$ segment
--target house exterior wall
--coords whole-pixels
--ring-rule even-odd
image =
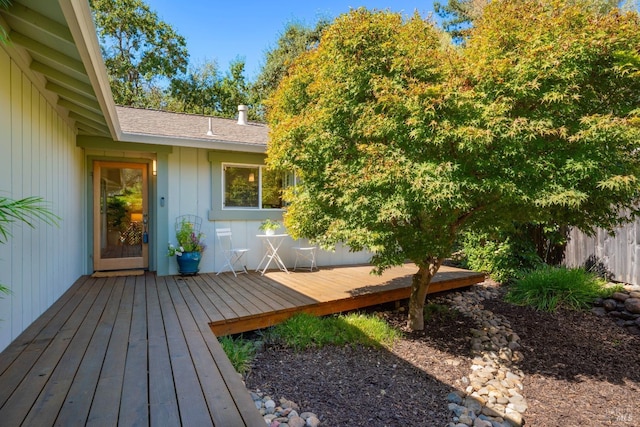
[[[83,150],[76,147],[74,130],[59,115],[6,52],[0,46],[0,196],[16,199],[36,195],[45,199],[54,213],[61,218],[58,227],[36,222],[34,229],[16,223],[10,226],[12,237],[0,246],[0,282],[11,289],[11,294],[0,298],[0,351],[4,348],[57,299],[85,272],[86,234],[85,202],[83,182],[84,159]]]
[[[222,210],[222,163],[263,164],[265,156],[261,154],[218,152],[203,149],[175,147],[168,160],[168,233],[170,243],[175,244],[175,220],[180,215],[198,215],[203,219],[202,230],[205,234],[207,247],[200,265],[200,272],[217,272],[225,263],[215,236],[215,228],[228,227],[232,228],[234,246],[250,249],[246,256],[246,265],[249,270],[256,269],[263,255],[262,241],[255,236],[262,233],[258,228],[263,219],[269,218],[282,220],[282,210]],[[371,255],[366,252],[351,253],[348,248],[339,245],[334,251],[317,251],[318,266],[359,264],[368,262]],[[293,247],[298,244],[288,237],[278,252],[287,266],[293,266],[295,261],[295,252]],[[170,258],[168,274],[177,274],[177,263]],[[160,243],[160,251],[167,247]],[[287,232],[283,228],[278,232]]]

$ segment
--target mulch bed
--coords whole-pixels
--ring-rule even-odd
[[[610,317],[600,318],[590,313],[561,310],[554,314],[538,312],[530,308],[518,307],[494,300],[485,302],[485,308],[505,316],[511,323],[513,330],[520,336],[523,347],[524,361],[518,365],[526,376],[523,382],[525,394],[529,407],[524,419],[532,426],[640,426],[640,336],[633,335],[614,323]]]
[[[445,315],[432,319],[424,332],[405,332],[404,338],[395,344],[392,350],[355,347],[329,347],[298,352],[268,345],[258,356],[246,380],[247,387],[269,393],[275,398],[285,397],[297,403],[303,411],[315,412],[326,426],[444,426],[452,420],[445,398],[449,392],[465,389],[460,379],[469,374],[471,358],[468,342],[469,329],[475,326],[471,320],[461,315],[451,317]],[[562,311],[550,314],[508,304],[500,300],[485,301],[485,307],[508,318],[515,332],[520,336],[524,361],[518,366],[525,373],[524,394],[529,406],[524,418],[527,426],[585,426],[598,425],[633,426],[640,425],[640,337],[632,335],[608,318],[600,318],[590,313]],[[393,310],[381,312],[393,326],[404,327],[406,313]]]

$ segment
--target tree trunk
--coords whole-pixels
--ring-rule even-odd
[[[413,276],[411,292],[409,304],[408,323],[408,327],[413,331],[424,330],[424,306],[426,297],[430,283],[442,264],[443,259],[435,259],[430,262],[420,265],[417,273]]]

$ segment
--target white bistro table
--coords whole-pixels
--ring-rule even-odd
[[[266,272],[271,263],[275,262],[276,266],[282,271],[289,273],[284,263],[278,254],[278,250],[283,242],[288,236],[288,234],[275,234],[271,235],[261,234],[256,236],[264,241],[265,253],[256,270],[261,272],[262,276]],[[262,268],[263,263],[265,263],[264,267]]]

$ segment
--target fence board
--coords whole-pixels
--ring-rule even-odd
[[[598,230],[595,236],[588,236],[576,229],[570,232],[570,239],[565,252],[565,265],[572,267],[582,266],[606,274],[609,279],[621,282],[640,285],[640,220],[633,223],[628,224],[615,230],[615,236],[610,236],[605,230]]]

